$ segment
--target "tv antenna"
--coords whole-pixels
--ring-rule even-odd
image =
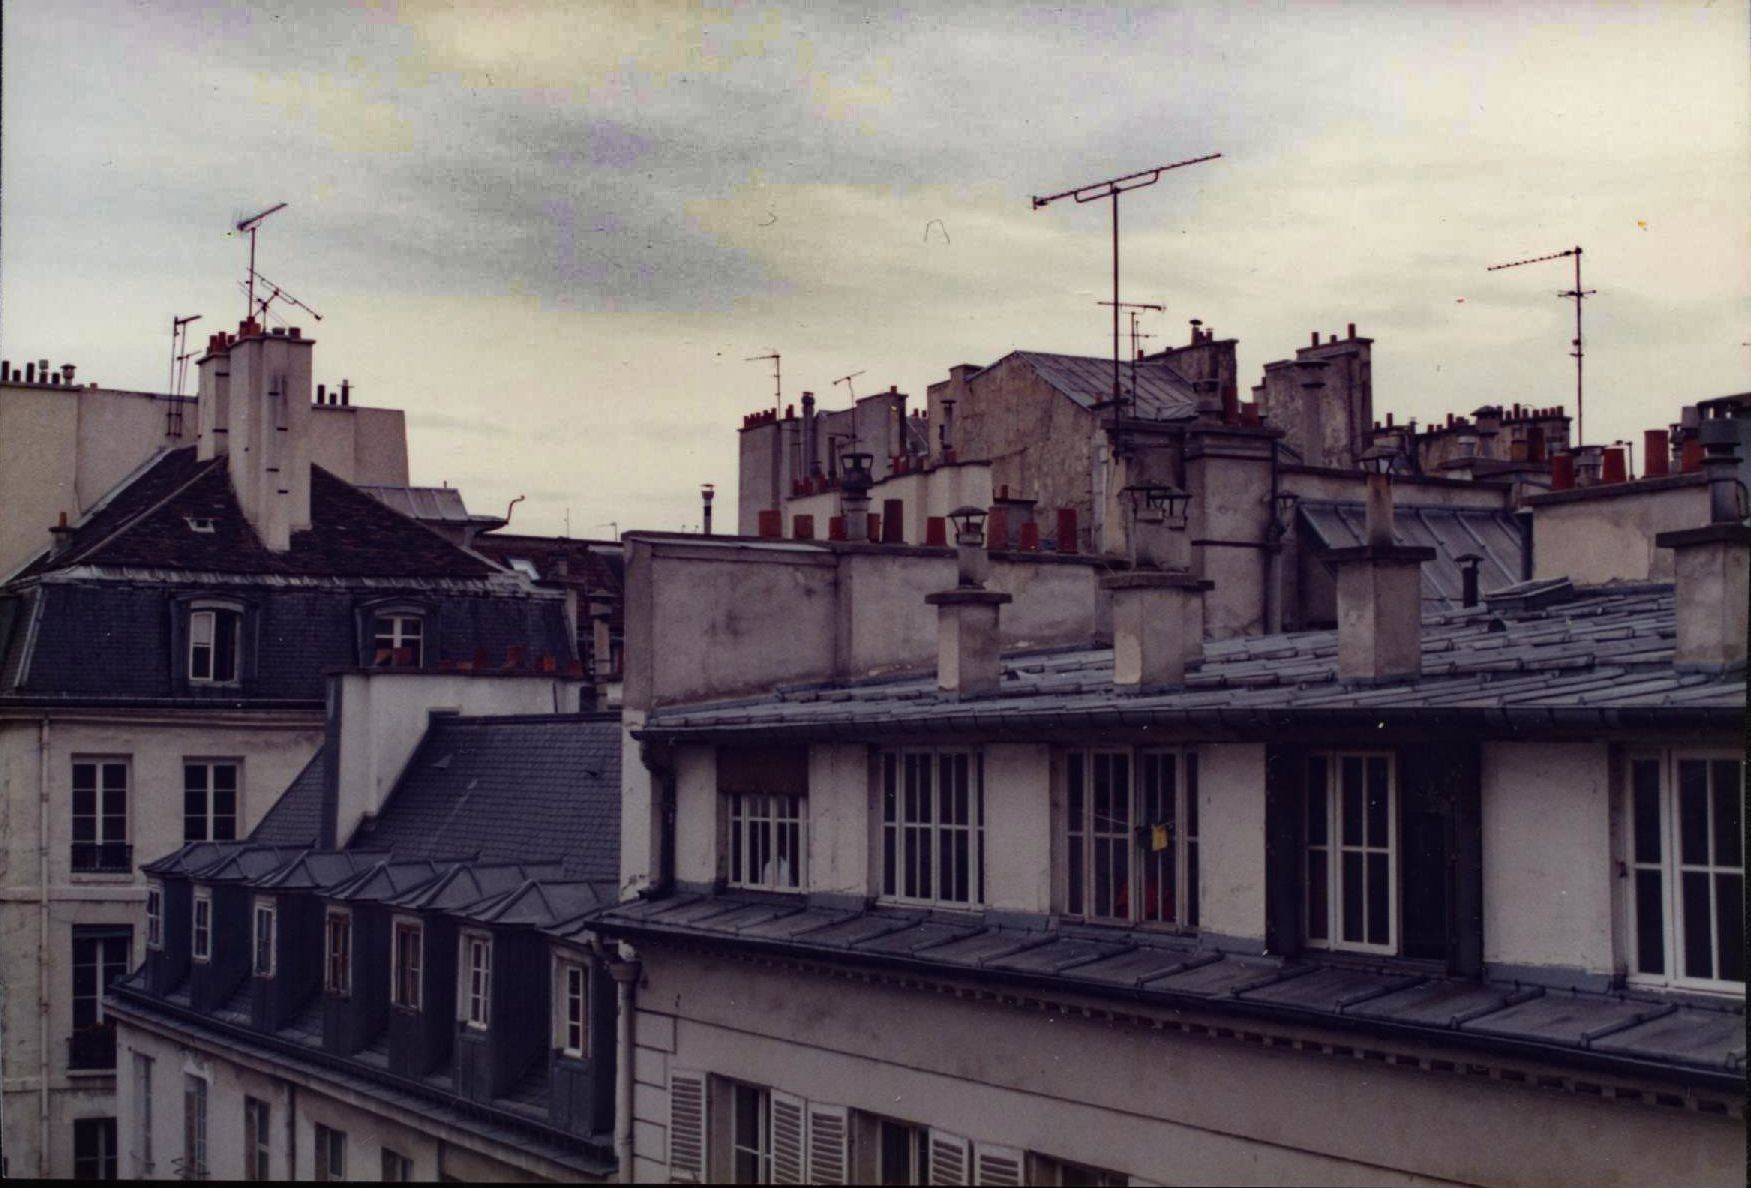
[[[1124,192],[1154,184],[1164,172],[1220,158],[1223,154],[1216,153],[1160,166],[1086,185],[1047,196],[1034,196],[1031,200],[1033,209],[1039,209],[1068,196],[1080,204],[1105,198],[1112,199],[1113,287],[1113,363],[1112,396],[1116,415],[1121,398],[1120,375],[1119,206],[1118,198]]]
[[[863,369],[832,381],[835,385],[843,383],[847,386],[848,394],[855,405],[856,398],[852,382],[856,377],[864,374],[867,369]]]
[[[775,398],[774,410],[776,416],[780,414],[782,410],[781,381],[781,357],[779,353],[773,352],[768,354],[748,358],[743,361],[772,361],[774,366]]]
[[[248,232],[250,239],[250,253],[248,271],[248,303],[246,307],[246,318],[252,318],[255,313],[254,283],[256,278],[255,263],[256,233],[259,226],[265,219],[288,206],[284,201],[238,222],[235,229],[238,233]]]
[[[170,373],[168,392],[176,396],[181,396],[186,375],[186,360],[192,356],[193,352],[186,352],[187,326],[194,321],[200,319],[202,315],[189,315],[180,317],[173,316]]]
[[[1129,319],[1130,345],[1130,366],[1131,394],[1134,401],[1136,392],[1136,381],[1135,364],[1140,355],[1140,339],[1153,336],[1140,335],[1138,328],[1138,318],[1141,311],[1149,311],[1164,312],[1164,306],[1157,304],[1119,302],[1116,307],[1127,311]],[[1115,303],[1101,301],[1096,304],[1104,306]]]
[[[1575,306],[1575,336],[1572,342],[1573,349],[1570,353],[1576,362],[1576,445],[1585,444],[1582,398],[1583,386],[1583,359],[1582,304],[1585,298],[1596,294],[1597,290],[1587,290],[1582,287],[1581,274],[1582,248],[1578,245],[1565,251],[1488,267],[1485,271],[1494,271],[1573,256],[1575,281],[1573,289],[1556,293],[1559,298],[1574,300]]]
[[[283,300],[291,305],[304,310],[319,322],[323,319],[321,314],[259,273],[252,270],[252,280],[259,280],[269,291],[268,296],[258,300],[253,297],[253,287],[251,291],[251,299],[259,308],[260,313],[265,316],[274,300]],[[255,311],[252,307],[252,317]]]

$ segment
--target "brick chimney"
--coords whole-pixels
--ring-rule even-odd
[[[1416,677],[1421,672],[1421,563],[1435,558],[1435,549],[1396,545],[1393,529],[1393,503],[1390,468],[1397,451],[1370,448],[1362,458],[1369,471],[1364,545],[1329,552],[1327,559],[1337,566],[1338,674],[1341,680],[1364,682]]]
[[[229,468],[232,484],[244,512],[264,544],[273,552],[289,549],[291,534],[310,527],[310,486],[311,348],[314,342],[295,330],[269,333],[252,321],[241,323],[237,339],[228,348]]]
[[[1012,600],[1010,594],[984,589],[983,580],[988,562],[983,543],[984,509],[966,506],[949,514],[956,530],[958,581],[955,589],[926,595],[926,603],[938,607],[938,686],[941,691],[959,696],[995,692],[1001,679],[999,621],[999,608]]]
[[[197,458],[203,462],[228,454],[229,404],[229,346],[232,336],[218,332],[209,336],[207,351],[197,362]]]
[[[1656,545],[1674,549],[1676,618],[1675,663],[1681,669],[1716,671],[1744,665],[1747,658],[1747,616],[1751,603],[1751,528],[1744,523],[1747,509],[1741,504],[1742,488],[1737,479],[1737,428],[1731,419],[1717,418],[1701,422],[1698,432],[1705,454],[1703,468],[1710,482],[1710,523],[1702,527],[1657,534]]]
[[[1175,487],[1135,485],[1124,489],[1131,523],[1129,537],[1133,551],[1133,570],[1101,578],[1100,589],[1110,592],[1113,600],[1114,685],[1121,689],[1182,684],[1188,663],[1202,654],[1202,631],[1193,625],[1197,599],[1214,584],[1189,572],[1189,542],[1186,531],[1189,496]]]

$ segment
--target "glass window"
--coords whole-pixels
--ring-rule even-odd
[[[72,933],[72,1033],[69,1043],[69,1068],[81,1070],[113,1069],[115,1065],[114,1024],[104,1009],[103,996],[111,984],[127,974],[131,953],[132,930],[125,926],[74,926]]]
[[[330,910],[326,916],[325,969],[325,990],[333,995],[348,996],[351,990],[351,918],[348,912],[341,910]]]
[[[397,921],[394,926],[392,1000],[395,1005],[416,1010],[421,1007],[421,969],[423,954],[422,928],[417,922]]]
[[[344,1181],[346,1177],[346,1133],[317,1122],[314,1126],[314,1146],[315,1180],[320,1181]]]
[[[984,816],[982,786],[982,756],[975,752],[958,750],[903,750],[882,755],[882,894],[895,898],[945,904],[973,905],[984,903]]]
[[[272,900],[257,900],[254,910],[253,943],[253,975],[259,977],[272,977],[275,972],[275,939],[276,909]]]
[[[131,848],[128,843],[129,762],[125,759],[94,760],[78,759],[72,763],[72,826],[71,867],[76,872],[125,872],[131,870]]]
[[[1384,952],[1397,950],[1397,798],[1392,755],[1376,753],[1310,755],[1306,775],[1303,867],[1306,941],[1313,946]]]
[[[117,1180],[116,1139],[116,1119],[112,1117],[97,1118],[82,1118],[74,1121],[74,1158],[73,1179],[78,1180]]]
[[[732,1166],[731,1182],[742,1184],[768,1184],[772,1182],[772,1161],[770,1095],[767,1089],[737,1083],[731,1086]]]
[[[875,1181],[882,1185],[925,1185],[929,1183],[929,1128],[880,1117],[876,1122],[877,1163]]]
[[[245,1179],[251,1181],[266,1181],[270,1179],[269,1159],[271,1138],[269,1103],[247,1095],[244,1099],[245,1128],[244,1149],[244,1161]]]
[[[211,892],[206,889],[196,889],[193,897],[191,939],[191,957],[197,961],[208,961],[211,955],[211,929],[212,915]]]
[[[423,617],[417,613],[405,612],[390,612],[376,615],[372,623],[372,663],[376,666],[419,667],[423,666]]]
[[[556,964],[557,975],[555,993],[556,1011],[554,1045],[565,1055],[583,1058],[587,1053],[587,969],[582,963],[560,959]]]
[[[185,1116],[184,1151],[180,1172],[181,1178],[194,1179],[206,1178],[208,1165],[207,1154],[208,1084],[207,1079],[191,1074],[185,1074],[184,1112]]]
[[[234,761],[187,761],[184,765],[184,841],[222,841],[235,840],[237,833],[238,799],[238,763]]]
[[[1197,926],[1197,756],[1191,752],[1148,749],[1072,752],[1066,756],[1065,911],[1093,919]]]
[[[1626,930],[1632,968],[1638,978],[1701,988],[1742,990],[1744,981],[1743,910],[1743,765],[1733,757],[1665,753],[1631,758],[1626,789],[1626,874],[1631,879]]]
[[[149,948],[161,948],[163,941],[163,892],[161,884],[153,883],[148,886],[147,899],[147,924],[146,943]]]
[[[380,1178],[382,1182],[411,1182],[414,1178],[412,1161],[410,1157],[384,1146],[381,1150],[381,1174]]]
[[[800,796],[758,793],[730,794],[729,880],[732,885],[783,890],[797,889],[803,884],[804,840],[804,798]]]
[[[236,609],[220,608],[199,608],[190,611],[188,625],[189,652],[188,657],[188,678],[191,683],[229,684],[237,681],[241,615]]]
[[[491,937],[475,934],[463,934],[464,963],[464,982],[462,998],[464,1020],[471,1028],[484,1029],[488,1027],[490,1011],[491,977]]]

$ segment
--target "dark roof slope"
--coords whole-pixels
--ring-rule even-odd
[[[482,863],[557,861],[568,878],[617,880],[619,863],[620,731],[618,718],[595,715],[550,715],[489,718],[439,717],[434,720],[378,816],[359,829],[349,846],[393,851],[398,859],[451,857],[466,852]]]
[[[262,845],[315,847],[320,844],[323,805],[324,747],[319,747],[310,760],[264,816],[248,837],[251,842]]]

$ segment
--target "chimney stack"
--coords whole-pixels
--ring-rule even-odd
[[[712,536],[712,506],[715,493],[714,484],[706,483],[701,485],[702,511],[702,534],[706,536]]]
[[[231,483],[245,514],[264,545],[275,552],[288,550],[292,534],[310,527],[310,444],[312,339],[266,334],[246,322],[224,356],[202,360],[202,380],[207,381],[209,368],[227,368],[228,446],[221,451],[228,455]]]
[[[1135,485],[1125,488],[1130,524],[1132,571],[1103,577],[1099,587],[1113,596],[1114,685],[1122,689],[1183,684],[1187,667],[1202,655],[1202,631],[1193,615],[1197,600],[1214,584],[1189,573],[1189,543],[1185,534],[1190,496],[1176,487]]]
[[[50,557],[56,557],[62,555],[70,547],[74,530],[68,523],[68,517],[64,510],[59,513],[58,523],[50,529],[51,537]]]
[[[1338,673],[1341,680],[1361,682],[1382,681],[1418,676],[1421,670],[1421,564],[1436,557],[1433,548],[1396,545],[1393,536],[1391,469],[1397,451],[1375,447],[1365,452],[1362,461],[1368,473],[1366,544],[1330,552],[1327,558],[1337,566]]]
[[[1747,609],[1751,602],[1751,528],[1745,524],[1747,509],[1742,502],[1743,489],[1735,476],[1738,466],[1736,425],[1732,419],[1713,418],[1700,423],[1697,433],[1706,452],[1703,468],[1710,481],[1710,522],[1703,527],[1657,534],[1656,545],[1674,549],[1676,618],[1675,663],[1681,669],[1717,671],[1744,665],[1747,657]]]
[[[1001,678],[999,608],[1013,599],[1008,593],[986,590],[982,584],[989,562],[983,543],[984,509],[964,505],[950,514],[956,533],[958,581],[954,589],[926,595],[926,603],[938,607],[938,686],[941,691],[958,696],[996,692]]]
[[[840,509],[847,542],[866,542],[869,537],[869,491],[873,483],[871,473],[872,453],[853,451],[840,455],[843,466],[840,484]]]

